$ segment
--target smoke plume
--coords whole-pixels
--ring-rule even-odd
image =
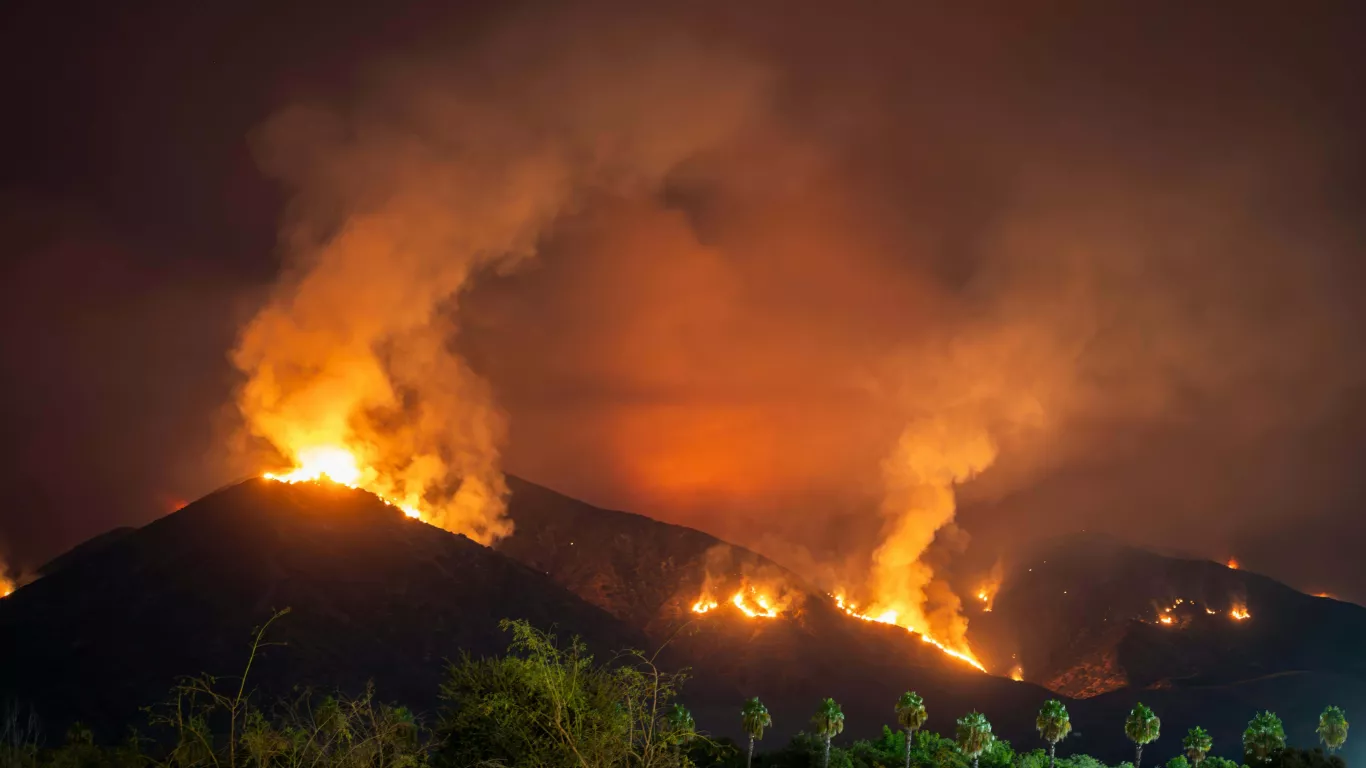
[[[263,130],[259,143],[262,165],[293,191],[291,214],[282,238],[287,262],[286,277],[242,333],[232,360],[248,378],[237,400],[250,432],[268,442],[287,462],[304,463],[310,452],[339,445],[355,455],[360,485],[421,514],[433,523],[487,543],[511,531],[503,514],[506,489],[499,463],[507,422],[488,385],[455,350],[460,297],[482,273],[511,270],[534,255],[554,220],[594,196],[652,195],[670,169],[736,131],[759,98],[763,78],[757,70],[722,53],[702,53],[685,40],[652,40],[647,47],[628,34],[579,46],[538,26],[509,33],[457,60],[431,59],[389,68],[349,110],[297,107],[279,115]],[[503,62],[525,51],[535,52],[512,69]]]
[[[868,587],[875,600],[871,614],[896,611],[898,623],[930,634],[951,647],[961,648],[965,646],[966,623],[961,614],[961,601],[946,584],[934,582],[933,568],[922,559],[938,532],[953,521],[956,508],[954,487],[975,477],[995,460],[997,448],[988,434],[971,426],[950,424],[941,418],[910,423],[901,435],[895,453],[884,462],[887,493],[881,509],[886,521],[881,542],[873,553]]]

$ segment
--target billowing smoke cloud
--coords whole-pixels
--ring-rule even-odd
[[[297,107],[275,118],[260,135],[262,165],[292,189],[291,215],[282,241],[288,258],[286,278],[242,334],[232,360],[248,377],[238,401],[249,430],[299,465],[331,447],[343,447],[357,458],[360,484],[444,527],[486,543],[509,532],[511,524],[502,516],[506,489],[499,463],[507,426],[487,383],[455,352],[459,300],[482,272],[510,270],[535,254],[553,221],[593,197],[653,194],[669,170],[738,130],[762,98],[763,76],[758,70],[724,53],[703,53],[685,40],[604,35],[585,45],[539,27],[522,27],[455,61],[439,57],[391,68],[348,111]]]
[[[898,623],[930,633],[953,648],[964,646],[967,626],[961,617],[961,601],[951,590],[940,588],[933,601],[927,591],[934,579],[933,568],[922,559],[940,530],[952,522],[956,511],[955,487],[975,477],[995,460],[997,448],[989,435],[972,425],[952,424],[941,418],[912,423],[901,433],[896,452],[883,463],[888,492],[881,509],[887,520],[881,542],[873,553],[869,588],[876,602],[870,613],[876,615],[888,610],[896,612]]]

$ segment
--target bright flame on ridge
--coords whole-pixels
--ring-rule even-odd
[[[1250,618],[1250,614],[1246,607],[1241,605],[1234,605],[1229,612],[1230,617],[1235,620],[1240,621]]]
[[[349,488],[365,490],[375,495],[386,504],[398,508],[409,518],[422,519],[420,511],[414,505],[397,502],[376,491],[370,482],[376,474],[372,471],[362,470],[354,453],[340,446],[326,445],[301,450],[297,457],[298,467],[283,474],[264,473],[263,477],[270,480],[292,484],[296,483],[329,481]]]
[[[847,602],[842,594],[832,595],[837,606],[845,613],[856,618],[867,621],[898,626],[897,622],[898,614],[892,609],[875,616],[860,613],[854,604]],[[956,650],[949,647],[928,635],[913,628],[902,626],[910,633],[919,635],[924,643],[933,645],[946,654],[965,662],[982,672],[987,672],[986,668],[967,650]]]
[[[790,600],[779,600],[746,581],[726,602],[737,609],[748,618],[776,618],[787,609]],[[690,609],[695,613],[704,614],[717,608],[722,604],[712,595],[709,586]]]
[[[1235,570],[1239,569],[1240,565],[1236,558],[1231,557],[1227,560],[1225,564],[1227,568]]]

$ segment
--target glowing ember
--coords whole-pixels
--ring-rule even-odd
[[[725,602],[734,607],[745,616],[751,618],[776,618],[787,610],[793,599],[793,595],[783,590],[757,587],[746,580],[735,593]],[[691,610],[696,613],[705,614],[719,607],[721,603],[712,595],[710,586],[705,586],[701,597],[692,605]]]
[[[402,503],[389,498],[377,491],[373,481],[375,472],[367,470],[362,470],[355,455],[341,446],[320,446],[300,451],[297,458],[299,465],[294,469],[283,474],[265,473],[263,477],[270,480],[287,483],[316,482],[328,481],[351,488],[365,490],[374,494],[387,505],[397,507],[409,518],[422,519],[422,515],[413,503]]]
[[[897,622],[898,614],[894,611],[886,611],[876,616],[860,613],[854,604],[847,602],[842,594],[831,595],[837,606],[847,614],[856,618],[867,621],[898,626]],[[963,661],[982,672],[987,672],[986,668],[966,649],[958,650],[949,647],[926,634],[910,627],[903,627],[909,632],[920,636],[923,642],[934,646],[946,654]]]
[[[1229,558],[1226,563],[1226,566],[1230,569],[1236,570],[1239,569],[1239,562],[1234,558]]]
[[[1172,625],[1174,622],[1174,618],[1168,614],[1164,614],[1159,616],[1158,620],[1161,624],[1166,625]]]
[[[1206,613],[1210,615],[1214,615],[1218,612],[1212,608],[1207,607],[1205,610]]]
[[[1022,665],[1017,664],[1012,669],[1009,676],[1014,681],[1024,681]]]
[[[1321,592],[1314,595],[1316,597],[1330,599],[1335,599],[1334,595],[1330,593],[1326,592]]]
[[[719,604],[715,600],[699,599],[692,607],[692,611],[700,614],[704,614],[713,609],[717,608]]]

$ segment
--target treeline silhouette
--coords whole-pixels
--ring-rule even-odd
[[[437,711],[428,721],[399,705],[378,701],[372,687],[357,695],[321,694],[303,688],[280,700],[261,704],[251,686],[251,668],[268,642],[268,630],[285,609],[256,630],[241,674],[227,679],[204,675],[179,680],[165,701],[146,709],[146,725],[117,744],[97,744],[90,730],[77,723],[59,741],[45,737],[38,716],[12,704],[0,719],[0,768],[493,768],[682,768],[686,766],[772,768],[1111,768],[1087,754],[1056,757],[1057,746],[1072,732],[1068,713],[1060,700],[1047,701],[1035,719],[1042,747],[1021,753],[993,735],[988,718],[974,711],[958,719],[953,739],[922,729],[930,716],[924,699],[910,691],[888,707],[898,727],[884,726],[880,738],[834,745],[846,722],[840,705],[830,698],[819,702],[809,728],[778,749],[755,752],[773,718],[758,697],[742,703],[736,714],[747,737],[743,743],[708,737],[677,699],[687,676],[659,669],[653,657],[631,649],[599,662],[577,637],[562,646],[553,635],[517,620],[501,622],[511,639],[506,655],[477,659],[465,655],[449,663]],[[1319,719],[1318,734],[1325,750],[1287,746],[1282,722],[1271,711],[1256,714],[1242,737],[1243,763],[1208,755],[1214,745],[1207,731],[1193,727],[1182,741],[1183,753],[1165,763],[1165,768],[1346,768],[1336,752],[1347,739],[1348,722],[1342,710],[1329,706]],[[1159,738],[1161,719],[1139,703],[1123,722],[1123,732],[1135,746],[1134,761],[1114,768],[1142,768],[1143,746]]]

